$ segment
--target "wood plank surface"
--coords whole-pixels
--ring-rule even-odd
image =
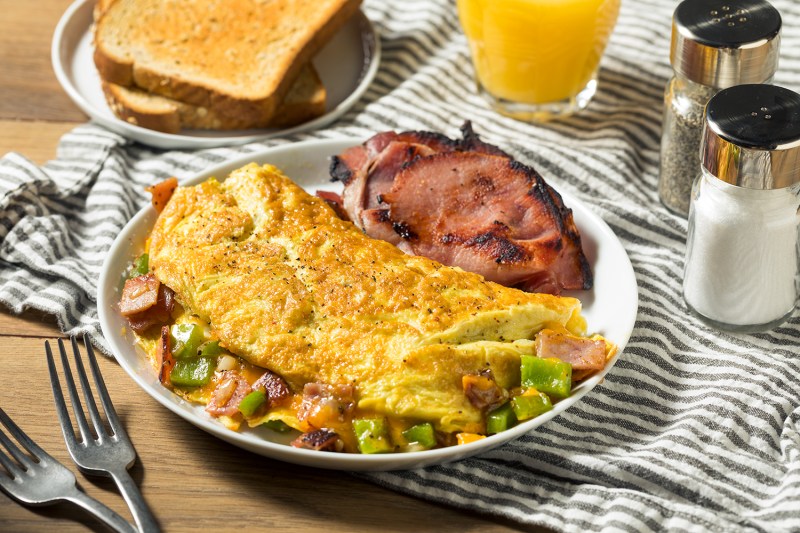
[[[100,365],[113,400],[140,455],[131,472],[165,532],[200,531],[384,532],[407,531],[475,532],[542,531],[505,520],[441,506],[386,490],[346,473],[305,468],[275,461],[241,450],[195,428],[159,405],[138,387],[113,360],[101,358]],[[67,0],[0,0],[0,156],[13,150],[40,164],[55,157],[57,143],[62,134],[86,120],[85,116],[59,87],[50,64],[50,41],[58,19],[71,2]],[[54,319],[31,311],[18,316],[0,310],[0,340],[2,344],[3,386],[0,390],[0,405],[28,434],[75,473],[81,488],[130,520],[126,506],[110,480],[86,477],[79,473],[67,454],[56,418],[43,349],[45,339],[53,339],[59,335]],[[38,533],[52,528],[61,532],[105,531],[104,527],[86,514],[66,504],[39,508],[22,507],[0,492],[0,531]]]
[[[66,121],[82,122],[86,117],[71,101],[58,84],[51,65],[50,52],[53,33],[60,17],[70,4],[70,0],[0,0],[0,63],[2,70],[0,109],[0,119]]]
[[[40,164],[56,157],[56,148],[62,135],[75,127],[79,123],[67,122],[54,122],[39,120],[32,121],[0,119],[0,156],[9,152],[16,152],[26,157],[35,163]],[[0,83],[0,92],[3,87]]]

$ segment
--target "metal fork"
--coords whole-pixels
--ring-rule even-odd
[[[27,452],[27,454],[8,437],[0,427],[0,441],[11,456],[0,450],[0,462],[9,475],[0,472],[0,488],[15,500],[27,505],[40,506],[66,501],[78,505],[118,532],[123,533],[136,532],[135,528],[118,514],[97,500],[80,491],[76,485],[76,479],[73,473],[47,453],[16,425],[4,411],[0,408],[0,422]]]
[[[66,444],[72,458],[83,473],[111,477],[116,483],[128,505],[140,530],[147,533],[160,531],[156,520],[127,470],[136,461],[136,452],[117,415],[109,396],[88,338],[84,335],[83,339],[97,392],[111,432],[107,431],[92,394],[76,339],[71,336],[71,341],[76,371],[79,378],[86,406],[93,424],[94,434],[90,431],[73,378],[63,341],[58,338],[58,345],[64,372],[64,379],[67,386],[80,435],[80,441],[76,436],[65,402],[49,343],[45,340],[45,347],[56,408]]]

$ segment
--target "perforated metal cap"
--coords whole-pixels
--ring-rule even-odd
[[[753,189],[780,189],[800,183],[800,95],[786,88],[764,84],[747,84],[724,89],[711,98],[706,106],[705,125],[701,154],[702,166],[719,179],[738,186]]]
[[[722,89],[741,83],[762,83],[770,81],[778,67],[780,32],[782,24],[780,13],[770,4],[763,0],[685,0],[676,8],[673,18],[670,60],[676,73],[697,83]]]

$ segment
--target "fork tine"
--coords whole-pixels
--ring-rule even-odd
[[[7,454],[0,449],[0,463],[7,471],[11,479],[17,478],[23,474],[23,471],[6,455]],[[4,433],[0,430],[0,435],[5,437]],[[6,476],[0,475],[0,481]],[[2,440],[1,436],[0,440]]]
[[[35,458],[40,461],[44,459],[52,459],[52,457],[32,440],[5,412],[4,410],[0,408],[0,420],[6,427],[15,439],[24,446],[27,451]]]
[[[104,423],[100,416],[94,396],[91,390],[81,354],[76,339],[72,335],[71,341],[76,368],[77,373],[80,381],[86,406],[98,437],[102,437],[108,435]],[[95,383],[97,383],[96,376],[95,377]]]
[[[49,371],[52,390],[53,392],[57,414],[67,446],[71,449],[76,444],[76,438],[61,386],[60,381],[55,365],[54,359],[49,342],[45,340],[45,349]]]
[[[0,422],[6,427],[8,431],[34,458],[40,462],[44,462],[52,457],[40,447],[18,426],[13,421],[5,412],[4,410],[0,408]],[[27,469],[33,466],[32,459],[21,452],[19,448],[11,441],[2,429],[0,429],[0,441],[3,445],[16,460]],[[3,465],[10,471],[8,463],[3,461]]]
[[[87,443],[94,439],[89,429],[87,421],[83,411],[82,404],[79,398],[64,345],[63,341],[59,338],[57,341],[61,358],[64,374],[64,379],[71,399],[73,410],[80,433],[82,442]],[[66,438],[67,428],[63,427],[65,434]]]
[[[122,437],[126,436],[112,402],[97,363],[96,357],[88,335],[84,333],[83,338],[84,345],[86,349],[87,357],[92,373],[96,387],[97,392],[100,397],[100,401],[109,424],[114,434],[118,437]]]
[[[13,479],[23,474],[23,470],[18,465],[14,463],[4,451],[0,448],[0,463],[8,472]],[[15,449],[14,445],[6,435],[5,432],[0,429],[0,441],[6,449],[10,452]]]

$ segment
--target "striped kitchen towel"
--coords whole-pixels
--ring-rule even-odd
[[[671,71],[667,60],[673,0],[626,0],[600,72],[600,91],[585,113],[546,125],[528,125],[498,116],[475,94],[466,42],[458,25],[453,2],[445,0],[365,1],[365,10],[382,35],[383,60],[376,80],[358,105],[328,129],[249,145],[196,151],[158,151],[133,143],[90,123],[64,136],[55,159],[38,168],[21,155],[7,154],[0,163],[0,301],[17,313],[32,307],[54,315],[65,333],[89,332],[101,346],[95,297],[98,274],[108,248],[127,220],[147,202],[143,187],[171,175],[186,176],[233,156],[284,143],[313,138],[364,137],[386,129],[427,129],[455,135],[463,120],[470,119],[485,140],[503,147],[593,208],[613,229],[631,257],[640,289],[639,314],[629,345],[603,383],[564,414],[508,445],[469,460],[412,471],[362,474],[374,482],[415,496],[563,531],[800,531],[800,315],[767,334],[733,335],[709,329],[690,316],[680,294],[687,221],[664,210],[656,194],[663,89]],[[785,19],[781,64],[776,83],[800,90],[800,4],[793,0],[774,0]]]

